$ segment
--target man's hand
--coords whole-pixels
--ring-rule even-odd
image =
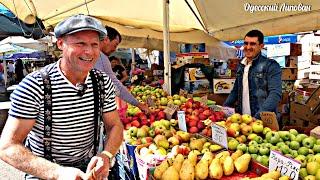
[[[90,180],[91,179],[95,179],[100,180],[107,179],[107,178],[109,174],[109,158],[105,155],[102,154],[92,157],[87,167],[86,173]]]
[[[151,112],[151,111],[148,106],[147,104],[143,103],[140,102],[137,106],[140,110],[141,110],[146,114],[150,114]]]
[[[79,169],[71,167],[59,167],[58,172],[58,178],[56,179],[61,180],[83,180],[88,179],[88,176],[83,172]]]

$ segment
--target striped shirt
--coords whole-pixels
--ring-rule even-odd
[[[92,82],[88,72],[85,82],[87,88],[83,96],[78,95],[78,89],[63,75],[59,66],[60,60],[56,63],[46,66],[51,81],[52,93],[52,158],[58,163],[64,165],[76,163],[88,157],[89,153],[93,146],[94,126],[94,98]],[[43,81],[40,72],[36,71],[28,75],[19,85],[11,95],[11,107],[8,115],[18,118],[29,119],[36,119],[36,123],[30,132],[27,137],[27,146],[37,156],[43,157],[43,136],[44,132],[43,128],[44,112],[44,96]],[[107,113],[116,109],[114,87],[109,77],[102,73],[103,74],[105,90],[105,97],[103,111]]]

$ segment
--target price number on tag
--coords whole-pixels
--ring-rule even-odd
[[[295,160],[284,156],[280,153],[276,151],[272,150],[270,153],[269,166],[269,172],[275,170],[276,170],[280,171],[281,175],[289,176],[291,178],[289,179],[298,180],[299,176],[299,173],[301,165],[298,161]]]
[[[227,149],[228,149],[227,140],[227,136],[226,129],[224,127],[220,126],[215,123],[213,123],[211,127],[212,127],[212,139],[214,143],[215,141],[215,143],[220,145]]]

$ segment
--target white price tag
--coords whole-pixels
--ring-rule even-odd
[[[183,111],[177,111],[178,123],[179,129],[183,131],[187,132],[187,129],[185,117],[185,112]]]
[[[280,152],[272,150],[270,153],[269,160],[269,172],[273,170],[279,170],[282,176],[283,175],[288,176],[291,178],[289,179],[298,180],[299,176],[299,173],[301,164],[297,161],[293,159],[287,157],[281,154]]]
[[[225,128],[221,126],[216,124],[217,123],[213,123],[211,127],[212,129],[212,139],[214,143],[215,141],[215,143],[220,145],[227,149],[228,149],[228,145],[226,129]]]
[[[234,108],[226,107],[221,107],[221,111],[223,111],[226,116],[227,117],[232,116],[230,115],[235,114],[235,109]]]

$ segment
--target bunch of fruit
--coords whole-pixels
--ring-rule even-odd
[[[240,173],[245,173],[248,169],[249,164],[251,159],[251,156],[247,154],[243,154],[235,153],[230,156],[229,151],[224,151],[219,153],[215,155],[211,152],[205,152],[198,163],[198,158],[199,154],[195,151],[191,151],[186,159],[185,159],[183,155],[181,154],[176,155],[174,159],[167,159],[155,168],[154,175],[156,179],[170,180],[187,179],[205,179],[209,178],[216,179],[221,179],[223,175],[228,176],[232,174],[235,170]]]
[[[173,119],[169,120],[161,119],[163,120],[155,121],[150,127],[147,125],[143,125],[139,128],[135,126],[130,127],[126,132],[125,137],[125,141],[129,144],[133,145],[137,145],[149,143],[153,142],[153,137],[154,139],[156,135],[162,135],[168,138],[172,136],[176,133],[177,124],[177,120]]]
[[[207,132],[202,134],[209,137],[212,135],[206,133],[211,133],[211,131],[204,130],[207,126],[211,124],[211,122],[215,122],[221,120],[223,120],[224,116],[223,112],[216,112],[211,109],[206,105],[192,99],[188,99],[185,103],[180,106],[180,110],[185,112],[185,117],[187,125],[188,131],[188,132],[193,133],[197,133],[203,131]]]

